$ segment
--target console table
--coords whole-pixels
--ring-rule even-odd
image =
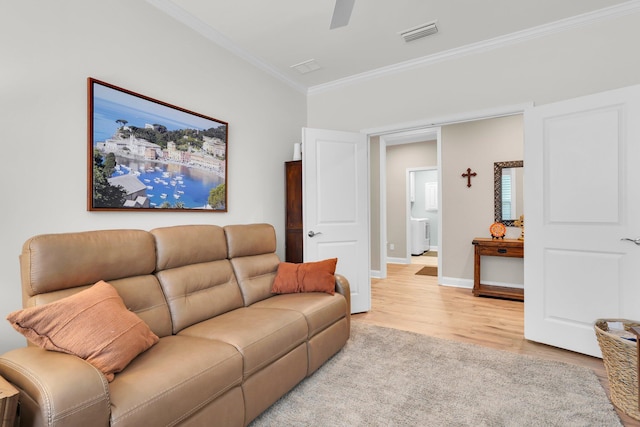
[[[512,239],[475,238],[472,242],[474,246],[474,279],[473,296],[489,296],[524,301],[524,289],[487,285],[481,283],[481,256],[494,256],[524,258],[524,245],[522,240]]]

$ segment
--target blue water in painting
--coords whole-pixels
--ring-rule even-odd
[[[150,161],[137,160],[116,156],[116,161],[119,167],[112,176],[118,176],[130,173],[139,172],[138,179],[147,186],[146,194],[150,199],[151,207],[159,207],[165,201],[169,202],[173,207],[177,201],[183,202],[185,208],[205,208],[207,204],[210,190],[225,182],[224,179],[209,171],[176,164],[167,164]]]

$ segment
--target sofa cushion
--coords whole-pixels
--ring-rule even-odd
[[[334,275],[337,262],[337,258],[322,260],[324,261],[301,263],[297,264],[285,262],[279,264],[272,288],[272,293],[279,294],[303,292],[325,292],[333,295],[335,292],[335,277]]]
[[[217,399],[240,385],[242,378],[242,356],[233,346],[218,341],[178,336],[169,336],[160,339],[158,343],[133,361],[122,373],[118,374],[110,386],[111,414],[111,426],[156,426],[177,425]],[[244,413],[244,405],[241,393],[236,393],[234,398],[225,402],[234,411]],[[215,420],[208,420],[211,425],[215,424]]]
[[[151,329],[154,333],[160,337],[166,336],[172,334],[172,322],[167,301],[161,286],[156,276],[152,275],[144,275],[108,281],[118,292],[128,309],[140,317]]]
[[[272,253],[276,252],[276,239],[275,230],[273,226],[269,224],[244,224],[240,225],[228,225],[224,227],[224,232],[226,237],[228,250],[228,258],[233,258]]]
[[[278,295],[259,302],[253,305],[252,308],[272,308],[293,310],[299,312],[304,316],[308,326],[308,337],[310,338],[339,320],[345,317],[347,310],[347,303],[345,298],[339,294],[330,295],[326,293],[312,292],[314,293],[292,294],[286,294]]]
[[[165,295],[170,310],[173,326],[173,334],[181,330],[192,325],[243,306],[243,299],[228,259],[221,260],[178,267],[156,273]]]
[[[241,291],[245,306],[249,306],[254,303],[272,296],[271,290],[280,260],[275,253],[249,256],[235,258],[230,260],[239,286]]]
[[[156,270],[164,270],[189,265],[225,259],[227,258],[227,248],[225,235],[222,227],[211,225],[183,225],[177,226],[157,228],[150,231],[155,240],[157,253]]]
[[[223,228],[213,225],[184,225],[152,229],[150,233],[155,237],[158,257],[156,275],[167,301],[172,321],[172,333],[176,333],[187,327],[244,305],[242,296],[227,256],[227,245]]]
[[[262,308],[244,307],[215,317],[182,330],[178,335],[217,340],[233,345],[242,355],[244,359],[244,378],[248,377],[286,354],[305,341],[308,335],[307,323],[303,315],[293,310],[284,310],[272,308]]]
[[[15,329],[35,344],[47,349],[76,355],[94,365],[104,373],[108,381],[112,381],[115,373],[119,372],[127,366],[132,359],[158,342],[158,338],[140,318],[126,308],[117,291],[108,283],[101,281],[90,288],[54,302],[17,311],[9,314],[7,318]]]
[[[156,257],[154,240],[152,235],[142,230],[102,230],[82,232],[39,235],[29,239],[24,243],[20,260],[25,297],[24,306],[32,305],[25,299],[40,294],[65,289],[94,284],[100,280],[110,281],[116,279],[150,274],[155,270]]]

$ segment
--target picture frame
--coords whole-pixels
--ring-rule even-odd
[[[227,191],[228,123],[89,77],[87,81],[88,87],[88,179],[87,210],[92,211],[192,211],[227,212]]]

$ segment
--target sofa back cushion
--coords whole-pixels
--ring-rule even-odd
[[[107,281],[115,287],[128,309],[138,315],[160,337],[171,334],[171,320],[165,298],[159,283],[153,274],[156,260],[155,243],[152,234],[142,230],[102,230],[83,232],[40,235],[31,238],[25,242],[20,257],[23,298],[23,307],[29,307],[49,303],[74,294],[102,280]]]
[[[224,227],[228,250],[228,258],[231,259],[239,257],[275,253],[276,249],[276,238],[275,231],[272,225],[268,224],[243,224],[241,225],[228,225]]]
[[[242,293],[245,307],[272,296],[271,290],[280,260],[276,254],[276,238],[273,226],[266,224],[248,224],[246,225],[230,225],[224,227],[228,248],[228,255]]]
[[[223,228],[213,225],[188,225],[153,229],[150,233],[155,237],[157,252],[156,275],[164,292],[170,310],[173,326],[173,333],[177,333],[184,328],[243,306],[243,302],[239,287],[227,256],[227,247]]]

